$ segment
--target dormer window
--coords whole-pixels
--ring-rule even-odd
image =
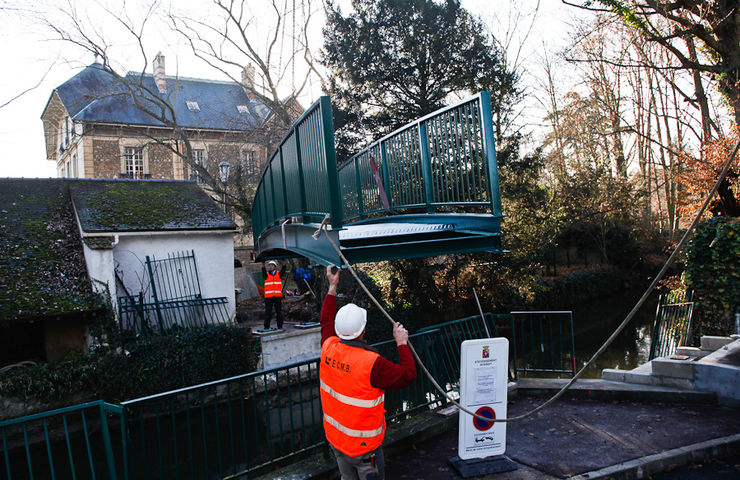
[[[245,114],[249,113],[249,109],[248,108],[246,105],[237,105],[237,109],[240,114]]]
[[[199,105],[197,101],[186,101],[187,107],[190,111],[195,112],[201,111]]]

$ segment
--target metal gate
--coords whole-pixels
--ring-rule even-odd
[[[194,250],[188,252],[179,252],[168,254],[166,259],[158,259],[146,255],[145,261],[149,284],[146,295],[142,292],[136,295],[118,297],[121,331],[129,331],[138,334],[154,334],[163,335],[177,328],[190,328],[228,322],[229,316],[227,308],[228,297],[202,298]]]
[[[659,298],[653,330],[650,349],[649,360],[660,357],[673,355],[679,346],[687,345],[691,337],[691,324],[694,302],[692,301],[693,291],[670,295],[661,295]]]

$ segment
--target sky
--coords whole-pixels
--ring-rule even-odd
[[[117,59],[120,71],[141,71],[142,65],[141,55],[134,42],[117,28],[114,19],[101,13],[94,0],[49,0],[34,2],[33,8],[21,0],[0,0],[0,65],[3,70],[0,82],[0,177],[57,177],[54,162],[46,159],[41,114],[53,90],[93,61],[93,56],[68,43],[57,41],[53,32],[39,22],[39,13],[28,8],[43,10],[55,24],[62,25],[65,19],[56,9],[75,10],[80,17],[87,18],[97,27],[95,33],[105,37],[110,49],[109,57]],[[543,51],[555,52],[565,45],[574,10],[557,0],[463,0],[463,6],[483,20],[501,42],[511,39],[510,57],[522,65],[523,81],[530,90],[537,90],[536,79],[539,60]],[[194,57],[188,45],[172,34],[160,21],[149,21],[143,37],[147,55],[151,60],[159,50],[166,56],[167,75],[176,74],[183,76],[225,80],[225,76]],[[535,129],[542,116],[537,107],[536,95],[527,100],[532,104],[524,108],[520,121]],[[107,1],[118,14],[141,18],[143,6],[152,3],[142,0],[128,1],[126,11],[118,10],[121,2]],[[319,10],[312,18],[310,40],[317,50],[322,42],[323,12]],[[203,0],[179,0],[173,5],[201,18]],[[313,82],[298,101],[308,106],[321,94],[319,83]],[[251,32],[257,39],[267,39],[270,33],[269,18],[262,23],[255,23]],[[248,5],[258,14],[268,6],[262,0],[249,0]],[[158,4],[162,12],[171,5],[165,0]],[[540,5],[532,25],[533,10]],[[286,95],[291,83],[286,81]],[[523,42],[524,46],[520,51],[517,46]],[[340,1],[346,8],[348,1]]]

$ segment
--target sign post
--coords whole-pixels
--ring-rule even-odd
[[[464,341],[461,346],[460,402],[463,407],[485,418],[507,418],[508,346],[508,339],[499,337]],[[449,460],[463,477],[516,470],[516,464],[504,456],[506,448],[506,422],[489,422],[460,411],[459,420],[458,455]]]

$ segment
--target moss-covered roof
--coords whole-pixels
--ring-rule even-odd
[[[29,321],[81,312],[90,312],[99,309],[98,297],[93,294],[84,259],[83,250],[69,195],[68,184],[63,180],[38,180],[0,179],[0,275],[0,323],[12,323]]]
[[[218,205],[194,182],[174,181],[90,180],[69,180],[70,192],[84,233],[105,232],[167,231],[198,230],[233,230],[237,227],[232,220],[224,214]]]

